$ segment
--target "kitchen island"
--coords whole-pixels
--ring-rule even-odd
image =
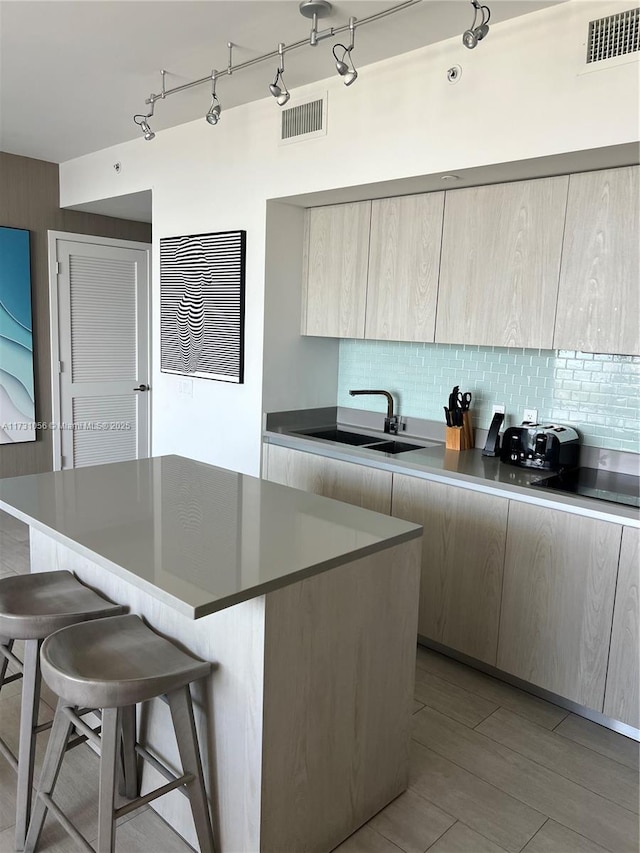
[[[31,570],[71,569],[81,580],[144,617],[151,626],[215,665],[213,674],[194,694],[198,730],[220,853],[328,852],[406,788],[420,566],[420,526],[307,493],[175,456],[157,458],[0,480],[0,507],[30,525]],[[166,706],[158,700],[140,710],[140,726],[153,751],[177,770],[177,757]],[[153,804],[162,815],[189,843],[196,844],[187,801],[176,791]],[[143,793],[160,782],[153,769],[144,767]]]

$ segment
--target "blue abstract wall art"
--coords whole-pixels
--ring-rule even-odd
[[[35,441],[35,418],[33,342],[31,299],[30,250],[29,231],[10,227],[0,227],[0,444]]]

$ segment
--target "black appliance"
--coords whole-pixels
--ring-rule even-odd
[[[607,470],[582,467],[530,482],[532,486],[594,498],[635,507],[640,507],[640,477],[634,475],[614,472]]]
[[[566,426],[554,425],[526,424],[521,426],[508,428],[504,433],[500,457],[502,462],[514,465],[544,470],[558,471],[568,468],[576,468],[579,462],[580,438],[575,429]]]

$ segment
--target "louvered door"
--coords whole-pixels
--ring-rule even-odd
[[[148,293],[147,254],[145,250],[106,244],[57,240],[60,374],[60,443],[63,468],[67,468],[144,458],[149,454],[149,382]]]

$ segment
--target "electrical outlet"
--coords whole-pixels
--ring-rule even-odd
[[[537,409],[529,408],[525,408],[523,415],[523,423],[537,424],[538,420],[538,413]]]
[[[183,396],[193,397],[193,380],[188,378],[183,378],[178,381],[178,393]]]
[[[494,404],[492,407],[492,418],[496,413],[500,413],[505,414],[505,405],[499,404]]]

